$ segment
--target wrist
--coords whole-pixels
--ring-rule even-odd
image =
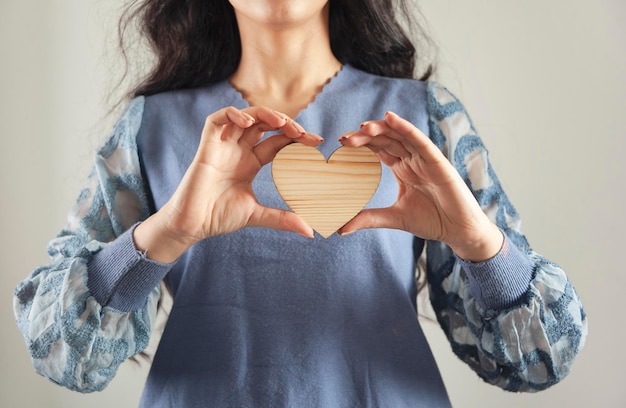
[[[464,260],[476,263],[483,262],[492,258],[497,255],[500,251],[504,242],[504,236],[502,231],[494,224],[490,222],[485,227],[478,231],[470,238],[466,238],[453,243],[446,243],[454,252],[457,256]]]
[[[190,242],[188,243],[177,238],[175,234],[171,232],[160,219],[157,212],[137,226],[133,232],[133,239],[136,249],[144,253],[147,259],[162,263],[171,263],[177,260],[187,249],[194,244]]]

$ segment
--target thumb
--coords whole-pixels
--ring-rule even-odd
[[[253,213],[248,224],[250,226],[257,226],[293,232],[297,233],[307,238],[314,238],[314,231],[304,220],[293,212],[274,208],[266,207],[259,205]]]
[[[401,229],[402,225],[399,221],[401,218],[397,215],[396,215],[393,207],[384,208],[366,209],[360,212],[351,220],[339,229],[339,235],[344,236],[361,229],[382,228]]]

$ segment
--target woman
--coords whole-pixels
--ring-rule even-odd
[[[34,271],[15,291],[15,313],[38,371],[59,384],[85,393],[105,388],[122,362],[142,351],[148,342],[164,280],[175,300],[142,396],[141,407],[240,406],[314,407],[319,406],[450,406],[445,389],[416,317],[415,260],[426,250],[428,280],[434,309],[454,351],[485,380],[510,391],[537,391],[555,384],[566,375],[586,336],[586,318],[577,296],[562,269],[532,251],[518,228],[520,219],[501,188],[463,107],[446,89],[434,83],[412,80],[415,51],[395,19],[396,2],[315,0],[237,0],[208,2],[145,0],[138,12],[158,57],[156,68],[139,88],[108,141],[99,151],[94,169],[67,226],[50,244],[51,263]],[[370,147],[384,164],[381,184],[368,207],[328,239],[319,238],[303,220],[288,210],[275,189],[268,165],[281,148],[294,141],[318,148],[327,156],[341,145]]]

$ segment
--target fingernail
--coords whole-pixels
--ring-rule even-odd
[[[360,128],[362,128],[366,126],[366,125],[370,123],[369,121],[364,121],[366,122],[362,122],[360,125]]]
[[[245,118],[246,119],[250,121],[255,122],[255,118],[249,114],[245,112],[242,112],[242,113]]]

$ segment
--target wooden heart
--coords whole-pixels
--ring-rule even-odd
[[[327,163],[321,152],[315,148],[296,143],[287,146],[280,151],[273,160],[272,169],[273,180],[279,193],[292,210],[308,223],[312,228],[325,238],[331,235],[354,217],[368,203],[378,187],[381,176],[381,165],[376,155],[368,147],[341,147],[333,153]]]

